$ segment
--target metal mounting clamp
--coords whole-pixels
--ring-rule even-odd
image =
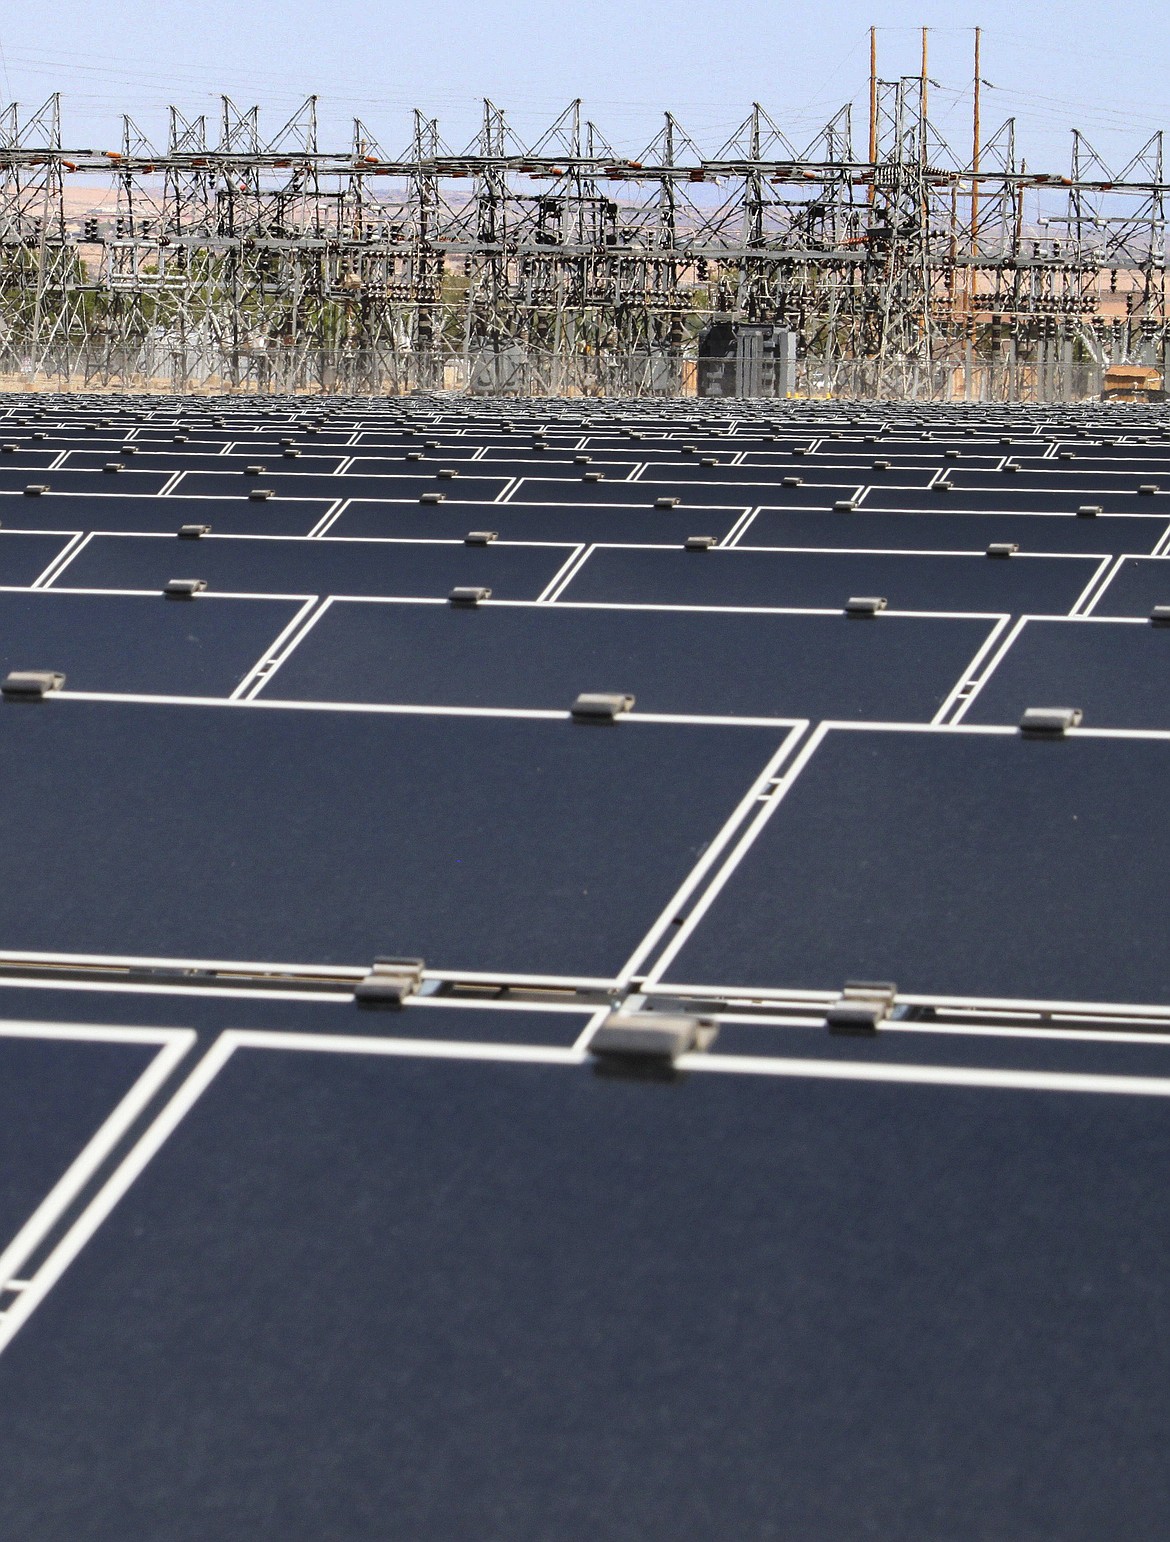
[[[885,597],[868,596],[855,596],[848,599],[844,608],[845,614],[852,617],[873,617],[887,608],[887,601]]]
[[[190,600],[208,587],[205,579],[175,578],[168,581],[163,591],[166,598],[181,600]]]
[[[448,598],[450,604],[460,607],[473,607],[490,598],[492,591],[489,587],[459,586],[450,591]]]
[[[6,700],[29,701],[43,699],[48,693],[59,690],[64,686],[66,676],[62,673],[50,671],[12,671],[0,683],[0,692]]]
[[[890,982],[847,981],[838,999],[826,1012],[826,1025],[831,1033],[873,1035],[889,1016],[896,998],[896,985]]]
[[[369,1008],[401,1008],[410,996],[417,993],[422,983],[425,964],[423,959],[382,957],[375,960],[373,968],[354,988],[354,998],[358,1006]]]
[[[1026,736],[1041,737],[1061,737],[1081,723],[1083,714],[1081,708],[1057,707],[1036,707],[1026,709],[1019,722],[1020,732]]]
[[[629,712],[635,704],[635,696],[628,694],[602,693],[581,693],[571,706],[571,715],[574,721],[593,723],[613,723],[621,715]]]
[[[192,523],[180,525],[177,534],[180,539],[198,539],[211,532],[212,527],[207,524]]]
[[[651,1013],[623,1013],[615,1011],[608,1015],[589,1042],[589,1053],[601,1060],[672,1065],[683,1055],[706,1050],[717,1036],[718,1028],[713,1019],[687,1016]]]

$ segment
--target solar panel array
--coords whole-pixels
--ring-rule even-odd
[[[83,1537],[1089,1537],[1156,1534],[1167,1514],[1164,1204],[1170,1064],[1170,954],[1161,915],[1170,732],[1170,433],[1161,408],[543,401],[26,397],[0,411],[0,878],[0,1490],[16,1536]]]

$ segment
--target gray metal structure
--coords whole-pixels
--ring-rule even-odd
[[[436,121],[416,112],[410,145],[389,155],[360,120],[344,150],[319,146],[314,97],[274,133],[225,96],[218,124],[171,109],[167,144],[154,146],[127,116],[118,150],[67,149],[57,96],[29,116],[13,105],[0,113],[0,375],[7,385],[174,390],[399,392],[421,388],[522,395],[688,394],[696,389],[697,337],[714,322],[738,333],[735,393],[1065,401],[1097,393],[1109,363],[1163,364],[1167,345],[1165,180],[1161,132],[1152,136],[1124,166],[1112,169],[1076,130],[1069,174],[1036,174],[1017,159],[1014,120],[957,152],[929,119],[926,74],[872,84],[869,147],[855,147],[851,108],[842,108],[807,145],[796,145],[758,104],[724,145],[706,154],[668,112],[659,135],[634,157],[618,153],[575,101],[531,144],[521,142],[498,107],[485,101],[479,135],[461,151],[444,143]],[[762,359],[763,330],[777,329],[780,361]]]

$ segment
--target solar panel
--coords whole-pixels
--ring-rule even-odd
[[[68,1036],[6,1021],[0,1024],[0,1126],[3,1130],[4,1161],[0,1168],[0,1281],[5,1283],[16,1274],[34,1244],[38,1213],[54,1205],[63,1208],[78,1186],[76,1164],[85,1161],[86,1150],[131,1096],[159,1054],[159,1043],[144,1036],[128,1042],[103,1038],[100,1034]]]
[[[54,448],[41,448],[15,442],[11,442],[3,447],[3,459],[0,464],[6,470],[19,468],[28,469],[43,469],[52,464],[58,458],[59,450]]]
[[[603,480],[540,479],[526,476],[506,496],[508,502],[547,505],[582,503],[613,504],[652,510],[659,498],[674,498],[684,507],[724,506],[743,509],[755,503],[763,488],[752,483],[737,484],[714,481],[690,484],[677,482],[661,475],[637,479],[606,472]],[[856,492],[857,488],[845,488],[842,497]],[[805,490],[805,503],[810,490]]]
[[[64,673],[68,690],[228,697],[249,675],[303,610],[302,602],[203,596],[197,607],[166,603],[161,597],[50,590],[0,590],[0,672],[46,668]]]
[[[712,534],[718,542],[730,535],[748,511],[737,507],[697,507],[653,509],[586,504],[539,505],[508,502],[475,505],[461,504],[436,506],[378,501],[355,500],[346,504],[326,528],[331,537],[463,539],[471,529],[493,530],[502,541],[635,543],[682,546],[689,534]]]
[[[31,586],[64,554],[78,537],[76,532],[58,530],[54,533],[31,533],[0,529],[0,585]]]
[[[1170,522],[1170,492],[1144,495],[1128,490],[1116,490],[1096,484],[1073,483],[1066,488],[1016,487],[1011,478],[1004,478],[1004,491],[964,487],[957,484],[948,492],[939,492],[933,487],[926,489],[885,486],[871,489],[865,500],[866,508],[889,510],[920,510],[926,512],[961,512],[1074,514],[1082,504],[1092,502],[1109,514],[1158,515]]]
[[[1013,730],[829,729],[783,797],[771,801],[725,873],[709,907],[693,915],[661,977],[688,986],[837,991],[850,979],[892,980],[901,991],[955,998],[1156,1004],[1170,1002],[1170,960],[1156,898],[1162,858],[1161,786],[1170,757],[1170,742],[1077,736],[1057,742],[1034,741]]]
[[[574,573],[562,594],[575,601],[657,604],[843,607],[851,595],[872,595],[886,598],[891,608],[923,611],[1066,612],[1073,606],[1102,564],[1095,558],[1020,555],[1009,561],[997,561],[984,556],[758,550],[738,547],[702,553],[597,546]]]
[[[1155,606],[1170,603],[1170,560],[1158,557],[1135,556],[1121,558],[1111,570],[1107,581],[1095,597],[1091,609],[1095,615],[1147,618]]]
[[[1159,1223],[1170,1076],[1170,964],[1159,907],[1170,708],[1162,684],[1170,602],[1164,410],[1128,406],[556,399],[65,396],[22,394],[0,408],[0,1418],[4,1532],[48,1542],[146,1536],[1010,1538],[1161,1534],[1167,1273]]]
[[[11,1523],[50,1540],[105,1533],[229,1532],[353,1536],[385,1528],[404,1535],[589,1537],[609,1533],[700,1537],[715,1522],[733,1536],[904,1534],[926,1513],[939,1536],[1153,1534],[1162,1513],[1158,1432],[1166,1402],[1166,1351],[1153,1324],[1165,1293],[1158,1172],[1168,1155],[1164,1109],[1153,1099],[792,1077],[695,1074],[676,1087],[604,1080],[565,1063],[406,1057],[373,1040],[343,1052],[265,1036],[226,1045],[157,1134],[158,1151],[5,1352],[0,1478]],[[841,1448],[860,1427],[867,1431],[840,1482]]]
[[[165,470],[131,470],[128,463],[116,473],[53,467],[37,477],[33,485],[40,485],[55,493],[94,494],[108,494],[115,491],[113,484],[117,480],[118,495],[154,496],[159,493],[171,478],[172,472]],[[0,465],[0,492],[23,492],[31,484],[27,466],[8,466],[6,458]]]
[[[514,966],[527,976],[615,977],[783,745],[784,728],[713,727],[644,721],[597,727],[572,723],[566,711],[539,718],[90,702],[68,696],[32,705],[6,703],[0,755],[11,833],[1,854],[0,932],[16,950],[130,957],[267,960],[356,965],[382,954],[417,954],[435,965],[495,974]],[[594,831],[619,816],[638,836],[599,857]],[[46,805],[56,811],[48,829],[35,813]]]
[[[1170,630],[1141,621],[1108,621],[1089,618],[1072,622],[1032,618],[1024,620],[1006,652],[997,662],[962,714],[965,722],[1017,724],[1028,705],[1056,701],[1073,703],[1083,711],[1085,724],[1091,727],[1170,730],[1170,698],[1166,686],[1170,657]]]
[[[881,626],[860,627],[838,615],[488,603],[462,610],[443,604],[336,601],[327,606],[277,670],[265,676],[264,694],[279,699],[427,704],[557,710],[573,699],[586,667],[594,679],[619,682],[636,696],[638,710],[722,717],[878,717],[930,721],[993,634],[993,619],[883,616]]]
[[[174,535],[183,524],[205,524],[219,534],[306,535],[324,520],[336,503],[329,500],[222,498],[178,499],[154,496],[88,495],[52,492],[33,498],[0,491],[0,519],[7,528],[62,530],[69,529]]]
[[[260,458],[255,447],[224,455],[216,445],[204,447],[203,453],[195,453],[185,446],[181,451],[172,446],[161,443],[143,446],[132,462],[135,474],[160,467],[170,475],[180,471],[240,471]],[[274,472],[304,474],[331,474],[347,463],[348,457],[343,454],[325,456],[305,451],[296,451],[297,459],[286,459],[284,450],[277,449],[265,452],[263,459]],[[102,471],[105,465],[118,458],[117,449],[93,450],[70,451],[62,465],[69,469]]]
[[[264,594],[447,595],[454,587],[485,586],[500,598],[537,599],[575,550],[567,546],[496,543],[475,549],[458,542],[315,540],[223,536],[213,533],[188,546],[166,537],[95,535],[77,552],[56,582],[59,587],[72,587],[161,591],[178,569],[206,581],[209,591]]]
[[[871,549],[878,550],[985,552],[991,543],[1014,542],[1024,552],[1105,554],[1154,549],[1167,532],[1167,522],[1159,517],[1112,515],[1090,518],[1067,515],[943,512],[917,513],[880,512],[866,503],[851,512],[761,508],[737,535],[737,544],[752,546]]]
[[[255,484],[271,489],[276,498],[310,498],[330,500],[343,497],[417,500],[426,493],[441,493],[445,501],[467,503],[492,501],[507,488],[509,478],[474,475],[462,472],[455,478],[441,479],[437,468],[418,475],[406,474],[371,477],[346,475],[324,476],[276,470],[271,463]],[[240,471],[232,470],[223,472],[186,472],[172,490],[174,497],[248,497],[254,479]]]

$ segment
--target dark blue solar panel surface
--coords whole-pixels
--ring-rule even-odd
[[[480,476],[461,471],[456,479],[439,479],[433,469],[421,475],[402,474],[373,477],[353,476],[325,476],[282,471],[270,464],[264,475],[252,477],[238,471],[185,473],[171,494],[177,498],[246,496],[252,486],[270,488],[278,498],[309,498],[330,500],[345,497],[380,497],[390,499],[417,499],[424,493],[440,492],[446,501],[466,503],[489,501],[501,494],[508,485],[508,478]]]
[[[744,512],[737,508],[684,508],[667,510],[580,505],[544,506],[509,502],[479,505],[447,504],[439,507],[383,501],[355,501],[345,506],[327,528],[332,537],[463,539],[471,530],[494,530],[503,541],[646,543],[682,546],[690,534],[713,535],[718,541],[728,536]]]
[[[0,583],[5,585],[26,586],[35,582],[55,559],[63,552],[73,538],[71,533],[28,533],[0,529]]]
[[[1082,709],[1086,727],[1170,730],[1170,630],[1143,623],[1095,621],[1070,622],[1029,620],[963,715],[966,722],[1017,724],[1026,707],[1057,702]]]
[[[675,496],[683,507],[724,507],[745,510],[755,502],[751,488],[713,482],[673,488],[620,479],[609,472],[601,482],[574,481],[569,479],[548,479],[524,478],[508,496],[508,503],[548,505],[583,503],[626,507],[657,512],[654,507],[657,498]]]
[[[167,470],[137,471],[130,466],[116,474],[63,468],[39,471],[33,476],[23,467],[9,468],[6,458],[0,462],[0,490],[21,492],[31,483],[48,486],[55,493],[92,493],[149,496],[159,493],[172,476]]]
[[[532,607],[486,604],[467,611],[443,605],[334,602],[280,669],[266,678],[266,693],[274,698],[562,709],[590,682],[635,693],[638,711],[726,716],[793,716],[930,720],[990,631],[990,621],[885,617],[870,629],[836,615],[771,615],[648,609],[619,610],[555,605]]]
[[[876,509],[900,509],[930,512],[964,511],[998,513],[1074,514],[1082,504],[1098,504],[1105,513],[1158,516],[1170,521],[1170,491],[1150,496],[1093,485],[1088,487],[1078,481],[1065,488],[1017,486],[1014,479],[1004,476],[1002,488],[997,490],[969,489],[956,484],[950,492],[886,486],[872,488],[865,500],[866,506]]]
[[[1134,556],[1120,562],[1092,607],[1093,614],[1105,616],[1123,616],[1147,618],[1154,607],[1170,603],[1170,559]]]
[[[952,466],[946,473],[960,495],[969,489],[979,489],[994,493],[1005,502],[1022,493],[1040,491],[1059,494],[1067,500],[1086,497],[1098,491],[1110,491],[1136,494],[1140,486],[1152,483],[1160,489],[1157,470],[1127,469],[1119,470],[1107,463],[1099,462],[1072,470],[1062,465],[1060,469],[1052,470],[1053,462],[1027,462],[1019,458],[1022,464],[1019,471],[1006,473],[1001,470],[975,470]]]
[[[308,535],[334,507],[330,501],[287,498],[253,502],[246,497],[185,499],[138,496],[119,497],[61,493],[32,497],[0,492],[0,520],[4,527],[25,530],[64,530],[136,532],[174,535],[183,524],[205,524],[218,534]]]
[[[497,598],[536,599],[572,553],[573,547],[509,545],[501,542],[480,549],[452,543],[224,538],[212,535],[193,542],[151,537],[94,536],[63,570],[58,587],[160,590],[173,577],[203,578],[211,591],[310,595],[315,593],[446,596],[455,586],[488,586]]]
[[[181,447],[155,445],[134,457],[131,464],[135,472],[152,469],[157,465],[171,471],[243,471],[246,465],[261,463],[258,451],[239,451],[229,454],[219,453],[215,447],[205,447],[202,453],[189,446]],[[326,456],[300,451],[295,459],[285,459],[282,450],[264,452],[263,461],[266,470],[282,473],[333,473],[349,458],[340,453]],[[120,459],[116,451],[77,450],[70,452],[64,464],[71,468],[101,469],[111,460]]]
[[[158,1046],[10,1036],[0,1036],[0,1252],[6,1246],[127,1093],[158,1052]]]
[[[1162,809],[1170,742],[1077,738],[1049,743],[1010,734],[830,730],[669,967],[669,978],[689,983],[835,990],[851,979],[893,980],[905,992],[998,998],[1170,1003],[1170,943],[1151,919],[1160,909],[1161,872],[1170,856],[1170,835]]]
[[[0,1478],[12,1527],[51,1542],[130,1536],[634,1538],[940,1536],[955,1539],[1156,1536],[1170,1501],[1160,1433],[1167,1419],[1163,1181],[1170,1151],[1159,1102],[696,1075],[674,1086],[603,1081],[582,1070],[238,1051],[2,1360]]]
[[[21,397],[1,402],[0,536],[0,669],[63,670],[65,691],[37,704],[0,700],[0,1018],[196,1029],[202,1054],[226,1030],[280,1032],[280,1048],[240,1050],[159,1150],[134,1145],[183,1085],[184,1063],[0,1296],[0,1531],[29,1539],[559,1538],[1045,1539],[1159,1536],[1167,1527],[1164,1171],[1170,1063],[1170,958],[1161,906],[1170,700],[1152,605],[1169,603],[1170,480],[1164,409],[1082,405],[667,401]],[[158,1050],[46,1041],[0,1041],[0,1249]],[[593,1073],[580,1036],[609,1006],[717,1015],[720,1038],[674,1080]],[[856,979],[896,981],[898,1001],[874,1038],[828,1035],[825,1004]],[[384,955],[421,958],[426,976],[401,1010],[361,1008],[356,981]],[[1019,714],[1035,705],[1083,707],[1085,728],[1047,742],[1018,733]],[[578,692],[632,693],[634,714],[604,727],[569,721]],[[92,1224],[98,1228],[43,1301],[40,1287]],[[191,604],[162,598],[172,577],[208,582]],[[889,601],[876,620],[842,614],[854,595]],[[145,1170],[107,1217],[102,1188],[137,1171]],[[450,606],[454,586],[491,588],[480,608]],[[117,697],[213,695],[216,706]],[[689,535],[735,546],[684,552]]]
[[[737,537],[737,545],[757,546],[985,552],[991,542],[1015,542],[1023,552],[1112,554],[1152,550],[1166,533],[1169,524],[1162,518],[1103,516],[1098,518],[977,513],[882,513],[864,504],[852,513],[761,508]]]
[[[647,724],[594,727],[567,721],[93,703],[64,699],[42,706],[4,704],[0,756],[11,833],[0,852],[0,934],[17,950],[360,964],[384,953],[418,955],[436,967],[529,974],[610,976],[617,972],[783,741],[784,730]],[[56,811],[49,827],[36,815],[46,806]],[[492,767],[490,795],[485,795],[484,766]]]
[[[1008,561],[956,554],[897,556],[842,552],[715,550],[702,553],[597,547],[565,588],[564,597],[576,601],[711,605],[843,607],[849,597],[859,595],[884,596],[892,608],[934,611],[1029,611],[1061,613],[1071,608],[1100,565],[1089,557],[1017,557]]]
[[[67,690],[221,696],[228,696],[267,652],[301,607],[296,601],[202,597],[197,605],[177,604],[159,596],[0,590],[0,675],[12,670],[51,669],[65,673]]]

